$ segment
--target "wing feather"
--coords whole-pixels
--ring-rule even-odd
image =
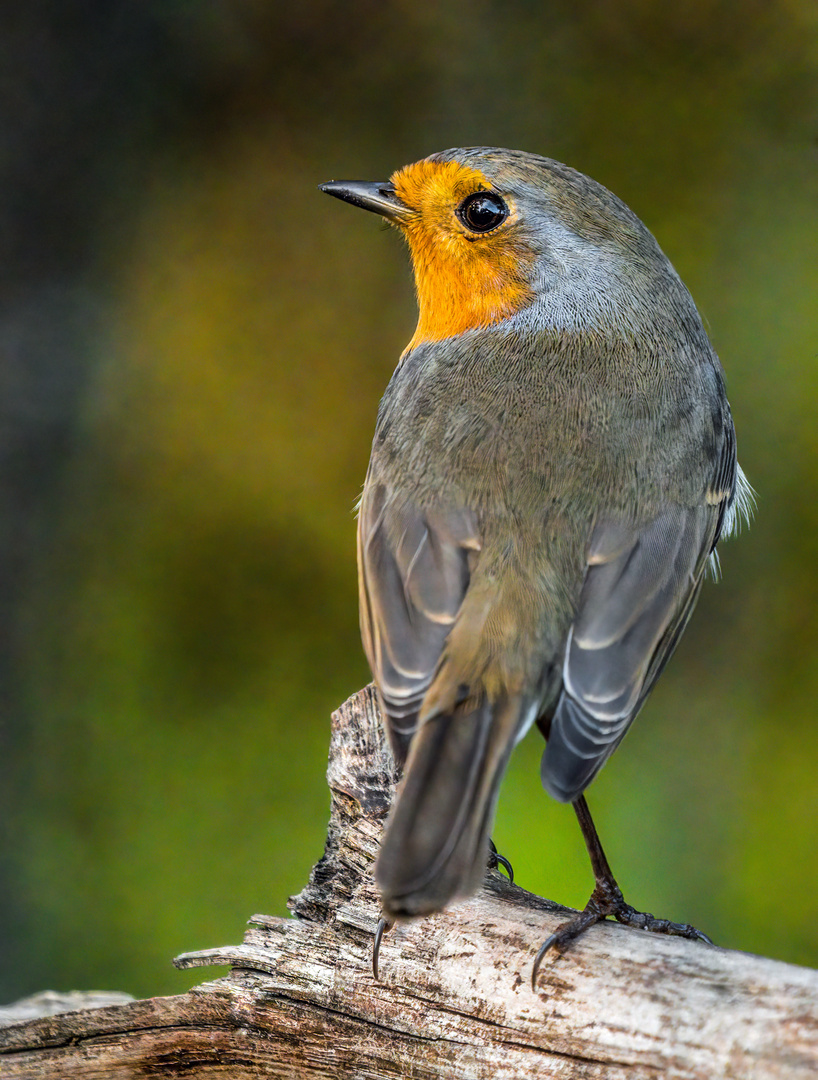
[[[417,724],[417,713],[434,676],[444,644],[460,608],[470,580],[469,555],[481,547],[474,515],[462,510],[420,510],[411,503],[393,501],[387,488],[368,477],[359,515],[359,583],[361,595],[361,623],[364,646],[381,698],[390,738],[397,761],[402,765]]]
[[[597,525],[590,551],[610,551],[608,559],[589,564],[564,659],[563,689],[553,717],[542,765],[543,784],[561,801],[573,801],[590,782],[620,742],[674,648],[695,603],[719,523],[719,508],[704,503],[694,508],[671,506],[641,530],[632,529],[628,544],[623,544],[621,523]]]
[[[711,477],[699,505],[671,504],[639,529],[616,520],[598,522],[590,541],[586,574],[564,658],[562,690],[552,717],[542,764],[542,777],[545,788],[561,801],[573,801],[584,790],[620,742],[674,650],[695,606],[708,564],[722,531],[731,532],[737,513],[747,517],[753,495],[737,463],[735,435],[729,410],[720,383],[712,395],[722,408],[714,410],[713,429],[717,442]]]

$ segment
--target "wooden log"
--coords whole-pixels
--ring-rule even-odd
[[[186,954],[176,961],[180,967],[230,964],[231,974],[178,996],[87,1007],[37,1019],[21,1019],[19,1011],[0,1032],[0,1076],[3,1080],[178,1076],[249,1078],[515,1078],[677,1079],[804,1080],[818,1076],[818,972],[679,939],[660,937],[607,922],[593,928],[565,954],[549,957],[542,966],[536,994],[530,987],[531,962],[541,942],[565,916],[567,910],[509,884],[500,874],[491,871],[480,894],[442,914],[396,927],[383,939],[380,983],[371,976],[371,951],[379,909],[370,871],[395,781],[372,690],[367,687],[334,714],[328,778],[333,798],[326,849],[303,892],[291,900],[292,919],[255,916],[242,944]]]

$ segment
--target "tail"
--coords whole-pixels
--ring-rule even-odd
[[[388,918],[419,916],[439,911],[453,900],[474,894],[486,872],[489,836],[501,782],[526,713],[520,698],[513,698],[462,708],[426,719],[413,738],[401,788],[387,824],[376,867],[376,880],[381,892],[384,914]]]

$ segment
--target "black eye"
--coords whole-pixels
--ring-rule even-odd
[[[479,233],[485,233],[498,227],[508,216],[509,211],[503,199],[496,194],[491,192],[482,191],[471,194],[465,198],[456,211],[457,215],[461,221],[469,230]]]

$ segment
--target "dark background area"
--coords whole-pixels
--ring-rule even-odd
[[[742,462],[759,495],[754,527],[722,549],[723,581],[708,586],[678,654],[624,745],[589,794],[614,869],[632,904],[703,927],[719,944],[818,965],[817,919],[818,429],[816,422],[818,251],[818,10],[810,0],[693,0],[681,6],[629,0],[404,3],[109,0],[35,0],[0,12],[0,1001],[43,989],[121,989],[143,996],[181,989],[202,977],[172,971],[174,953],[237,941],[251,912],[281,913],[321,852],[329,803],[324,774],[330,711],[369,679],[358,641],[353,508],[364,476],[378,399],[415,322],[411,277],[399,237],[315,190],[328,178],[384,179],[399,166],[447,146],[495,143],[564,159],[616,191],[650,227],[693,292],[726,368]],[[574,906],[584,904],[592,882],[571,810],[551,802],[539,788],[537,735],[518,748],[501,799],[495,838],[525,887]]]

